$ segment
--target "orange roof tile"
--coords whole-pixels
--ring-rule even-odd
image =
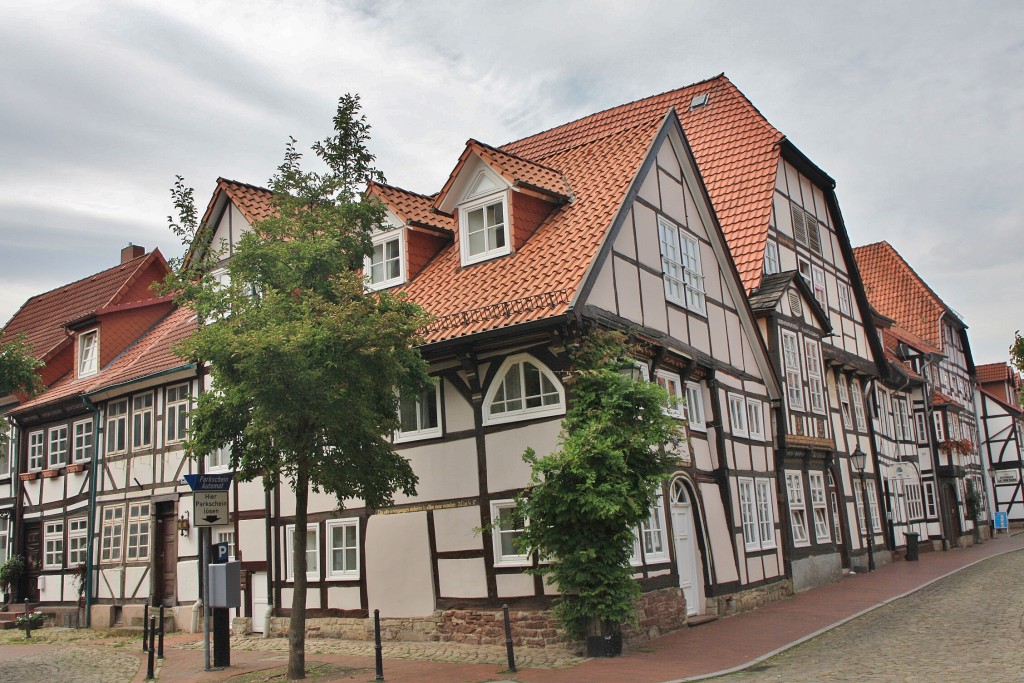
[[[449,232],[454,230],[454,217],[433,210],[434,196],[430,197],[382,183],[373,182],[367,190],[367,196],[375,196],[388,206],[395,215],[407,225],[433,227]]]
[[[246,220],[252,223],[268,218],[273,212],[272,198],[273,194],[269,189],[249,184],[223,178],[217,178],[217,185],[212,199],[202,219],[202,223],[208,223],[212,218],[212,213],[218,194],[222,192],[239,208]]]
[[[148,266],[155,263],[159,267],[161,263],[166,273],[166,263],[158,250],[149,253],[77,281],[31,298],[18,310],[3,329],[3,337],[8,338],[20,333],[25,335],[36,357],[44,360],[67,343],[68,335],[62,326],[66,323],[81,319],[106,307],[117,304],[124,298],[130,287]]]
[[[909,331],[897,324],[893,324],[889,329],[885,330],[897,340],[900,341],[922,353],[936,354],[943,355],[942,350]]]
[[[991,364],[976,365],[977,379],[979,383],[1002,382],[1008,382],[1013,383],[1016,374],[1007,363],[989,363]]]
[[[883,241],[854,248],[854,253],[865,287],[866,293],[873,307],[883,314],[895,320],[905,329],[941,350],[943,344],[940,327],[940,320],[946,313],[956,315],[938,296],[888,242]]]

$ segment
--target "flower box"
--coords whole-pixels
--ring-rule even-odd
[[[27,472],[19,474],[19,479],[22,481],[30,481],[35,479],[39,476],[39,472]]]
[[[57,468],[53,469],[43,470],[41,474],[43,478],[53,478],[57,476],[61,473],[61,469]]]
[[[67,466],[66,471],[69,473],[77,472],[81,472],[85,470],[88,464],[85,463],[75,463]]]

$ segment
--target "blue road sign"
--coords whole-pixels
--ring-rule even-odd
[[[213,563],[226,563],[229,559],[229,552],[230,550],[228,542],[219,542],[211,545],[211,551],[210,562]]]
[[[193,491],[228,491],[234,476],[233,472],[232,473],[214,474],[185,474],[184,478]]]
[[[994,512],[994,528],[998,530],[1001,529],[1008,529],[1008,513],[1004,511],[1005,512]]]

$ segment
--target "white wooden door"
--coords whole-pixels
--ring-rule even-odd
[[[673,537],[680,585],[686,601],[687,615],[701,614],[704,610],[704,601],[702,597],[700,565],[698,561],[699,552],[696,542],[696,534],[690,499],[686,487],[680,479],[673,481],[671,509],[673,528]]]
[[[253,597],[252,626],[253,633],[263,633],[266,627],[265,622],[267,603],[267,574],[264,572],[250,574],[250,579],[251,593]]]

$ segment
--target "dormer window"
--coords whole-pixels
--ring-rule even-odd
[[[505,193],[488,197],[482,201],[460,207],[460,232],[462,236],[463,264],[467,265],[510,253],[510,242]]]
[[[373,246],[371,254],[364,259],[364,273],[366,277],[368,287],[373,290],[386,288],[401,284],[405,281],[405,266],[403,237],[401,228],[381,233],[373,238]]]
[[[84,377],[96,374],[98,371],[98,330],[92,330],[79,335],[78,359],[78,377]]]

